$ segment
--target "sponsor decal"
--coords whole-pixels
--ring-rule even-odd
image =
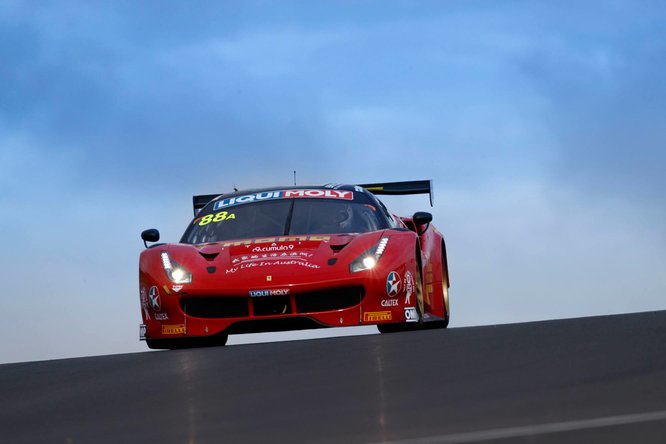
[[[243,240],[231,242],[226,242],[222,244],[222,247],[227,247],[234,246],[258,244],[266,243],[287,242],[314,241],[330,241],[330,236],[310,235],[312,236],[284,236],[264,238]]]
[[[140,295],[141,307],[143,311],[145,320],[149,320],[151,319],[150,314],[148,310],[148,298],[145,286],[141,286],[140,291]]]
[[[259,267],[278,266],[293,266],[291,265],[312,269],[317,269],[321,268],[320,265],[314,264],[307,261],[296,258],[295,259],[283,260],[276,260],[255,262],[245,263],[239,265],[225,270],[226,274],[236,273],[238,271],[244,269],[250,269]]]
[[[389,297],[393,297],[397,296],[401,289],[401,278],[399,274],[395,271],[391,271],[387,276],[386,285],[386,290]]]
[[[198,222],[198,226],[204,226],[212,222],[217,223],[224,221],[233,220],[237,219],[234,212],[230,214],[226,211],[222,211],[215,214],[208,214],[208,215],[196,218],[193,222],[193,224]]]
[[[308,261],[304,260],[314,256],[315,254],[301,251],[302,252],[278,253],[248,254],[236,257],[231,261],[234,266],[249,262],[256,262],[278,260],[283,260],[287,259],[291,260]]]
[[[415,286],[415,282],[412,274],[409,270],[405,274],[405,280],[404,278],[405,286],[405,291],[406,295],[405,300],[405,305],[410,304],[411,302],[411,296],[414,290]]]
[[[387,307],[398,306],[398,299],[385,299],[381,301],[381,306],[383,307]]]
[[[340,190],[328,189],[295,189],[293,190],[283,190],[269,191],[245,195],[226,198],[216,201],[213,207],[214,211],[224,208],[236,205],[258,201],[279,199],[302,198],[327,198],[336,199],[353,200],[353,192]]]
[[[283,252],[290,251],[294,249],[294,245],[293,244],[285,245],[279,245],[279,247],[276,243],[272,243],[270,246],[264,247],[255,247],[251,250],[255,253],[262,252]]]
[[[390,311],[383,311],[379,312],[365,312],[363,316],[364,323],[365,322],[389,321],[392,320],[392,315]]]
[[[144,324],[140,324],[140,340],[145,340],[146,338],[146,325]]]
[[[415,307],[405,307],[404,310],[405,321],[408,322],[418,322],[419,320],[419,316],[417,311]]]
[[[183,288],[183,285],[172,285],[172,287],[171,287],[173,291],[177,293],[178,292]]]
[[[265,290],[253,290],[248,292],[249,296],[252,297],[276,296],[289,295],[290,291],[289,289],[267,289]]]
[[[434,294],[433,277],[433,266],[430,262],[426,268],[425,279],[425,300],[428,305],[432,304],[433,294]]]
[[[155,320],[162,321],[164,321],[169,320],[168,315],[165,313],[156,313],[155,316]]]
[[[339,190],[303,189],[298,189],[296,190],[288,190],[284,191],[285,198],[329,198],[349,200],[353,200],[353,192],[349,191]]]
[[[166,294],[170,295],[171,293],[171,292],[166,284],[164,284],[162,288],[163,288]]]
[[[153,310],[153,311],[157,312],[161,311],[161,303],[159,290],[156,286],[152,286],[149,291],[149,301],[150,305]]]
[[[161,333],[164,335],[171,335],[184,334],[185,332],[185,328],[184,324],[178,324],[174,325],[162,325],[161,329]]]

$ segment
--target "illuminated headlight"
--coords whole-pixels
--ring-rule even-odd
[[[163,267],[168,277],[173,283],[180,284],[192,283],[192,276],[190,272],[170,258],[167,252],[162,252],[161,256]]]
[[[373,269],[376,265],[386,248],[389,238],[387,237],[382,237],[379,242],[356,259],[350,264],[350,273]]]
[[[373,269],[376,264],[376,260],[374,257],[370,256],[365,256],[367,257],[363,258],[362,263],[366,270],[367,269]]]

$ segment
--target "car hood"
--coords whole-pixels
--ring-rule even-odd
[[[253,288],[272,286],[289,286],[314,280],[321,281],[337,279],[346,274],[351,261],[373,246],[380,239],[382,231],[368,233],[327,235],[287,236],[227,241],[200,245],[172,244],[165,246],[171,258],[192,273],[193,278],[192,283],[186,286],[191,290],[200,291],[223,288],[232,292]]]

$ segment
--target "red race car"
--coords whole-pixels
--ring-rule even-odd
[[[431,224],[432,214],[418,211],[412,217],[399,217],[390,213],[376,195],[429,194],[432,206],[431,180],[371,184],[268,188],[215,195],[193,196],[195,216],[179,243],[147,245],[160,239],[157,229],[145,230],[141,236],[147,248],[140,255],[139,287],[143,323],[139,334],[150,348],[173,348],[225,344],[229,334],[343,326],[376,325],[381,333],[428,327],[446,328],[449,321],[448,287],[449,283],[445,244],[442,234]]]

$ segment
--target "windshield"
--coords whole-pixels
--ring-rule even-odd
[[[194,244],[260,237],[272,237],[286,235],[354,233],[361,233],[386,228],[386,222],[379,216],[377,208],[369,203],[353,201],[341,201],[330,199],[283,199],[254,202],[226,207],[223,211],[214,210],[215,205],[207,205],[192,222],[180,242]]]

